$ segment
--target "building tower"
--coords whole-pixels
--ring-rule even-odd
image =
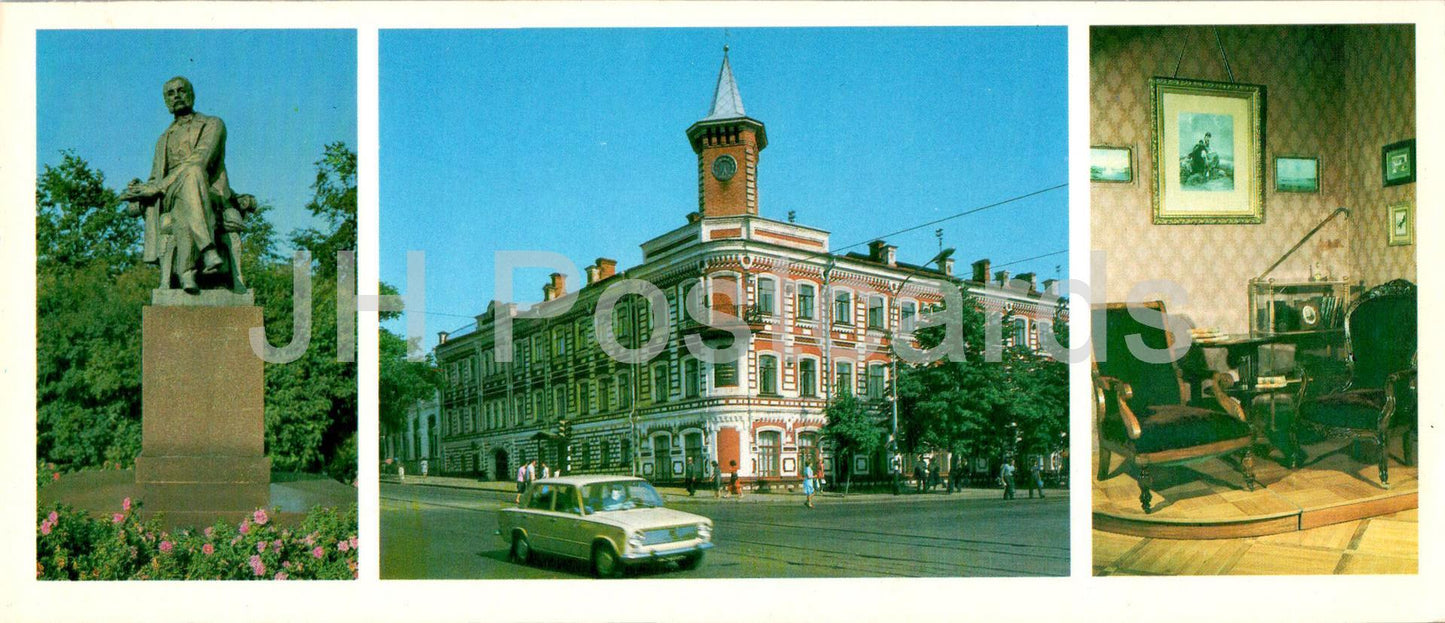
[[[728,48],[724,45],[724,56],[711,108],[707,116],[690,126],[685,132],[698,159],[699,209],[703,217],[758,215],[757,166],[760,152],[767,144],[764,123],[746,116],[728,58]]]

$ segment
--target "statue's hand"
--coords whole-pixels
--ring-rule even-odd
[[[151,198],[161,194],[158,188],[151,184],[132,182],[118,197],[123,201],[133,201]]]

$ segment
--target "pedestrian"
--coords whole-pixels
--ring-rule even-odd
[[[517,492],[516,499],[516,503],[520,505],[520,498],[527,486],[529,479],[528,477],[529,463],[523,463],[518,468],[516,476],[516,488]]]
[[[938,486],[939,482],[939,473],[940,475],[938,461],[931,461],[929,467],[929,484],[928,489],[931,493],[932,489]]]
[[[902,478],[902,460],[901,455],[895,453],[890,457],[889,469],[893,487],[893,495],[900,495],[903,487]]]
[[[917,493],[924,493],[926,481],[926,473],[921,455],[915,464],[913,472],[914,478],[916,482],[916,487]]]
[[[1012,459],[1006,459],[1003,464],[1000,470],[1000,481],[1004,488],[1004,493],[1003,498],[1006,500],[1014,499],[1015,495],[1015,479],[1014,481],[1015,468],[1012,463]]]
[[[730,461],[730,469],[732,470],[730,478],[729,487],[730,491],[735,498],[739,500],[742,498],[742,491],[739,479],[739,473],[736,461]]]
[[[1030,488],[1028,497],[1033,498],[1036,489],[1040,499],[1045,497],[1043,489],[1042,472],[1042,463],[1041,460],[1032,463],[1029,481]]]
[[[689,457],[685,469],[685,487],[687,492],[690,497],[694,495],[696,489],[697,477],[697,467],[695,459]]]
[[[721,497],[722,484],[720,467],[717,461],[713,460],[710,467],[711,471],[712,485],[716,499]]]
[[[803,494],[808,497],[802,505],[811,508],[812,507],[812,496],[818,488],[818,484],[814,480],[818,475],[812,466],[812,462],[803,466]]]
[[[541,464],[541,478],[550,478],[552,474],[551,475],[551,470],[547,463],[546,464],[544,460]]]
[[[405,469],[404,464],[401,460],[397,462],[398,468],[398,472],[400,481],[405,482]]]

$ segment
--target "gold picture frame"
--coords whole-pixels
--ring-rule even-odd
[[[1265,149],[1265,86],[1156,77],[1150,79],[1152,122],[1153,185],[1151,189],[1154,224],[1258,224],[1264,221]]]
[[[1408,246],[1413,244],[1414,228],[1412,205],[1408,202],[1400,202],[1387,206],[1387,214],[1389,219],[1387,225],[1387,240],[1388,246]]]

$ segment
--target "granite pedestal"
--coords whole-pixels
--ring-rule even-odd
[[[151,304],[142,310],[143,358],[142,450],[135,463],[136,486],[147,511],[209,522],[212,518],[269,507],[270,459],[264,455],[264,362],[250,349],[250,328],[263,326],[262,308],[255,306],[252,295],[210,289],[193,295],[179,290],[155,290]]]

